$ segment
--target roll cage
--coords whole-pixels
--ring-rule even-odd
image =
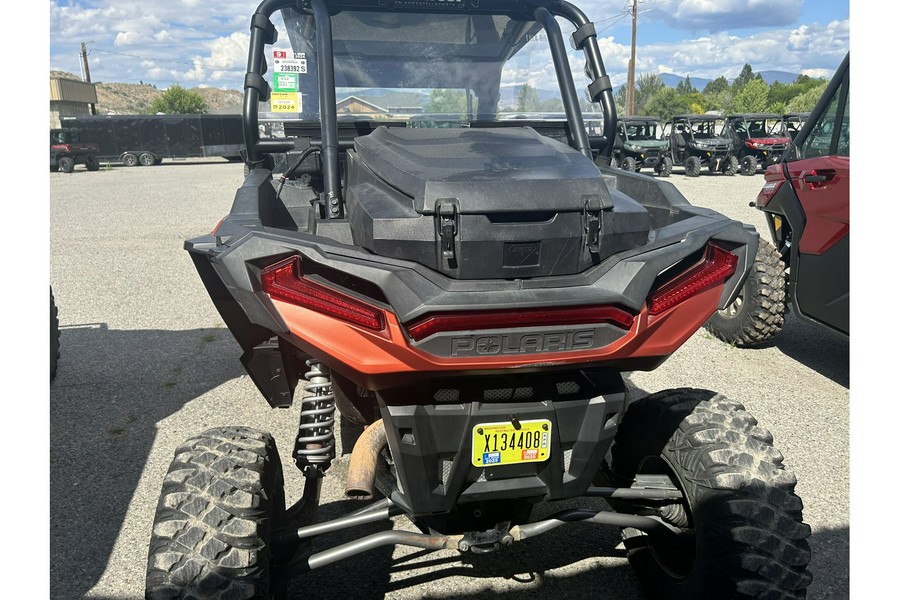
[[[266,155],[295,150],[295,138],[260,139],[259,103],[269,99],[271,90],[264,76],[266,72],[265,46],[277,42],[277,32],[269,17],[281,10],[295,51],[308,50],[317,57],[309,66],[314,69],[318,90],[317,104],[321,136],[316,142],[321,156],[324,194],[327,204],[342,205],[338,128],[335,91],[337,72],[334,65],[341,65],[340,78],[353,78],[353,61],[366,60],[376,68],[366,72],[370,81],[373,76],[389,84],[392,76],[387,69],[377,70],[379,52],[408,52],[412,49],[392,40],[355,39],[352,46],[333,37],[333,23],[342,13],[356,11],[375,16],[373,30],[384,30],[391,24],[391,15],[451,15],[468,17],[470,37],[459,44],[450,39],[443,47],[442,64],[452,66],[476,64],[490,54],[494,59],[509,60],[529,37],[541,31],[546,35],[559,85],[571,146],[589,158],[595,157],[588,138],[566,52],[566,46],[556,16],[566,20],[576,28],[570,42],[585,55],[585,70],[590,80],[587,90],[591,101],[600,104],[603,112],[603,131],[615,131],[616,115],[611,84],[602,61],[594,26],[580,9],[563,0],[498,0],[489,4],[473,0],[438,1],[434,0],[396,0],[388,6],[378,0],[263,0],[251,19],[250,45],[242,111],[247,164],[250,170],[267,166]],[[479,117],[490,117],[491,100],[498,93],[483,82],[470,81],[479,99]],[[432,74],[437,83],[455,75],[465,77],[463,69],[445,68]],[[606,143],[596,150],[600,158],[608,164],[613,144]],[[496,17],[509,18],[508,26],[501,31],[490,28]],[[329,212],[329,217],[340,217],[344,211]],[[367,50],[376,58],[370,60]]]

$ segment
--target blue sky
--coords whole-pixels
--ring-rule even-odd
[[[206,86],[240,90],[246,59],[249,17],[259,2],[230,0],[174,0],[152,3],[126,2],[111,0],[51,0],[49,4],[49,68],[81,75],[79,52],[82,41],[87,43],[92,81],[151,83],[162,89],[176,83],[186,87]],[[638,4],[637,74],[667,72],[701,78],[735,77],[746,62],[756,71],[780,70],[828,78],[849,48],[849,0],[643,0]],[[615,85],[625,82],[630,51],[631,21],[624,0],[583,0],[576,3],[597,26],[605,65]]]

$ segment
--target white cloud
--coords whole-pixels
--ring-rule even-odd
[[[186,80],[201,82],[208,80],[219,81],[240,79],[235,75],[245,68],[249,45],[249,34],[237,32],[225,37],[221,37],[205,43],[209,54],[193,57],[193,68],[184,73]]]
[[[144,41],[141,35],[136,32],[130,31],[125,32],[120,32],[117,34],[114,42],[115,46],[132,46]]]

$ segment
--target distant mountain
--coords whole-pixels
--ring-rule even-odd
[[[671,73],[664,73],[660,76],[667,87],[675,87],[680,83],[686,80],[687,77],[678,75]],[[701,93],[704,88],[711,80],[709,79],[697,77],[690,77],[691,85]]]
[[[781,71],[771,70],[769,71],[760,71],[758,73],[768,85],[771,85],[777,81],[783,84],[789,84],[794,83],[799,75],[795,73]]]

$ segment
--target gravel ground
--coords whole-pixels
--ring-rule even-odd
[[[300,481],[289,457],[298,414],[297,409],[271,410],[238,363],[239,349],[214,309],[183,247],[184,240],[208,232],[227,211],[242,179],[242,165],[213,161],[168,161],[161,166],[50,173],[51,278],[62,326],[59,374],[50,387],[50,593],[52,598],[130,599],[143,597],[147,545],[161,482],[175,447],[188,436],[215,425],[240,424],[271,431],[278,441],[286,469],[288,500],[299,497]],[[754,350],[732,348],[700,330],[658,370],[626,374],[631,387],[648,392],[680,386],[709,387],[741,402],[774,434],[775,442],[799,480],[797,490],[805,504],[804,519],[812,528],[812,600],[849,598],[849,344],[788,316],[784,330],[771,346]],[[427,554],[411,550],[376,550],[311,574],[291,586],[290,598],[488,598],[544,599],[553,597],[639,599],[643,596],[613,529],[583,524],[564,527],[500,553],[475,557],[448,551]],[[762,176],[685,178],[679,170],[669,179],[690,201],[754,225],[767,237],[762,213],[748,206],[764,182]],[[348,508],[341,491],[347,456],[336,460],[324,482],[322,516],[335,516]],[[411,529],[409,522],[404,517],[365,529],[368,533],[389,527]]]

